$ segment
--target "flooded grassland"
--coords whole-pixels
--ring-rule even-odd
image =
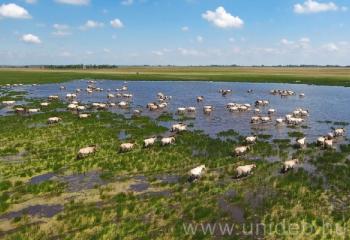
[[[350,146],[347,131],[344,136],[334,137],[332,148],[324,148],[316,144],[317,138],[340,128],[346,128],[350,119],[350,111],[346,104],[350,102],[350,90],[346,88],[297,85],[192,82],[135,82],[78,80],[61,85],[55,84],[12,86],[2,86],[0,101],[16,101],[12,104],[1,104],[0,115],[0,238],[9,239],[195,239],[256,238],[277,239],[306,238],[299,232],[286,234],[272,231],[250,232],[242,228],[251,224],[307,223],[312,230],[307,234],[307,239],[342,238],[335,231],[324,232],[323,224],[347,226],[349,219]],[[218,230],[211,233],[201,231],[189,232],[186,225],[224,223],[234,224],[233,234],[223,234]],[[307,109],[309,113],[300,125],[276,124],[276,119],[292,112],[297,108]],[[157,95],[160,91],[171,98],[166,99],[167,107],[151,112],[145,105],[158,101]],[[268,123],[251,124],[251,118],[257,115],[268,116],[267,111],[272,108],[276,110]],[[196,181],[189,181],[189,170],[201,165],[207,166],[205,172]],[[229,111],[226,105],[233,102],[252,105],[249,111]],[[236,167],[255,164],[256,168],[247,176],[237,177]],[[270,94],[270,89],[293,89],[297,94],[286,97]],[[297,158],[300,162],[292,169],[286,172],[281,171],[284,161]],[[255,110],[255,100],[267,99],[270,105],[260,108],[259,115]],[[77,155],[79,150],[89,146],[96,147],[94,152],[83,157]],[[187,131],[170,131],[172,125],[181,122],[187,125]],[[249,151],[242,155],[233,154],[235,147],[250,145]],[[73,101],[77,101],[77,105],[87,107],[82,111],[66,109]],[[175,137],[175,143],[167,145],[160,144],[163,137]],[[178,113],[181,107],[196,107],[196,112]],[[295,146],[296,140],[305,137],[307,145],[300,148]],[[144,139],[156,137],[154,145],[144,147]],[[255,144],[247,144],[245,136],[257,136]],[[120,148],[122,143],[130,143],[134,146],[127,152]],[[202,108],[210,104],[214,110],[209,114],[204,114]],[[218,89],[232,89],[231,93],[223,96]],[[56,123],[48,124],[48,119],[54,117],[62,119]],[[107,107],[93,107],[95,103],[106,103]],[[196,102],[196,96],[204,96],[204,102]],[[92,94],[87,92],[88,84],[93,88]],[[15,112],[16,108],[25,108],[24,112]],[[87,114],[88,118],[78,118],[82,113]],[[56,94],[59,99],[47,99]],[[42,102],[49,102],[48,106],[41,106]],[[74,92],[77,97],[66,97]],[[28,109],[40,109],[29,113]],[[118,104],[125,102],[128,106]]]

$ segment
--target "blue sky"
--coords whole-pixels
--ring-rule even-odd
[[[240,0],[36,0],[0,0],[0,64],[20,65],[25,64],[116,64],[120,65],[161,64],[189,65],[230,64],[250,65],[261,64],[269,65],[282,64],[333,64],[350,65],[350,0],[258,0],[254,1]]]

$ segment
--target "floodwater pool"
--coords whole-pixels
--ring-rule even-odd
[[[25,86],[15,87],[16,91],[28,91],[28,98],[46,98],[50,95],[59,95],[63,101],[67,93],[72,93],[78,88],[83,89],[78,95],[77,100],[86,104],[94,102],[119,102],[126,99],[119,98],[107,99],[107,93],[114,93],[117,88],[128,85],[128,93],[134,94],[130,101],[130,109],[111,108],[108,110],[130,116],[133,109],[142,109],[142,114],[155,119],[165,112],[173,113],[176,119],[176,108],[193,106],[197,108],[197,112],[188,116],[186,123],[193,123],[193,129],[201,130],[213,137],[218,133],[232,129],[243,135],[256,134],[268,134],[276,138],[287,138],[290,131],[302,131],[310,140],[314,140],[318,137],[331,131],[331,127],[341,127],[350,123],[350,88],[342,87],[305,85],[296,84],[254,83],[206,82],[188,81],[184,82],[178,81],[132,81],[128,82],[109,80],[102,80],[96,81],[95,86],[105,90],[90,94],[83,90],[88,86],[88,80],[78,80],[60,84],[47,84],[32,86]],[[276,108],[272,123],[252,125],[249,120],[255,115],[253,111],[232,113],[227,110],[226,104],[231,102],[240,103],[248,103],[254,106],[254,102],[261,99],[267,100],[271,103],[265,107],[261,108],[261,114],[266,115],[269,108]],[[283,117],[297,108],[308,109],[310,114],[300,128],[292,129],[284,125],[280,126],[275,125],[274,118]],[[172,97],[167,108],[162,111],[150,112],[146,107],[147,103],[156,101],[158,91]],[[286,89],[295,91],[297,95],[285,97],[270,94],[270,89]],[[209,115],[204,114],[202,110],[204,105],[212,105],[216,109]],[[224,97],[219,93],[219,89],[231,89],[232,93]],[[160,122],[160,124],[169,127],[176,121]],[[195,100],[197,96],[204,96],[205,100],[199,103]],[[299,93],[306,93],[304,98],[299,97]],[[60,90],[61,85],[66,86],[66,90]],[[247,93],[248,89],[252,89],[253,93]]]

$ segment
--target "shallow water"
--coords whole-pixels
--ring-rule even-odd
[[[54,173],[44,173],[46,174],[39,175],[31,178],[29,182],[29,184],[39,184],[45,181],[47,181],[56,176]]]
[[[226,104],[230,102],[249,103],[253,105],[256,100],[260,99],[269,100],[271,104],[267,107],[261,108],[262,114],[266,115],[268,108],[275,108],[277,112],[274,117],[282,117],[299,107],[308,109],[310,114],[305,123],[308,127],[307,129],[296,129],[305,133],[309,140],[314,140],[319,136],[328,133],[333,125],[318,121],[330,120],[334,122],[350,122],[350,109],[348,105],[350,101],[350,88],[340,87],[267,83],[241,83],[219,82],[192,82],[166,81],[162,82],[140,81],[132,81],[127,83],[129,93],[134,95],[131,104],[132,109],[143,109],[143,114],[157,119],[161,112],[149,112],[146,108],[147,103],[156,101],[156,94],[160,92],[173,97],[166,111],[175,112],[178,107],[196,106],[197,110],[196,119],[187,121],[194,123],[194,129],[200,129],[214,138],[218,132],[233,129],[245,135],[252,134],[269,134],[276,138],[286,138],[289,131],[296,131],[285,126],[277,127],[273,124],[251,126],[250,118],[254,115],[253,111],[245,113],[231,113],[226,110]],[[47,84],[32,86],[22,86],[15,90],[19,91],[24,90],[29,92],[29,97],[45,98],[51,95],[59,95],[63,100],[68,92],[73,92],[78,88],[85,89],[88,84],[86,80],[77,80],[62,84]],[[124,85],[124,81],[97,80],[96,86],[104,89],[104,92],[95,92],[89,95],[83,90],[78,96],[78,100],[84,103],[99,102],[108,102],[106,89],[112,89],[111,93],[115,93],[115,89]],[[282,98],[278,95],[274,96],[269,93],[271,89],[289,89],[295,91],[298,95]],[[216,110],[209,116],[203,114],[202,109],[203,105],[213,105]],[[123,110],[111,107],[110,111],[121,113],[130,117],[130,110]],[[224,97],[217,91],[221,89],[232,89],[233,93]],[[205,101],[201,103],[196,103],[196,96],[205,96]],[[65,91],[58,90],[60,85],[67,86]],[[110,100],[114,102],[122,101],[122,98],[115,98]],[[305,93],[305,98],[299,98],[298,93]],[[251,95],[246,91],[250,89],[255,90]],[[166,122],[167,127],[172,122]]]
[[[128,134],[127,133],[125,130],[121,130],[118,135],[118,139],[121,140],[125,140],[130,138],[132,136]]]
[[[129,189],[135,192],[141,192],[145,191],[149,188],[150,184],[147,182],[139,182],[141,183],[137,183],[130,185]]]
[[[175,184],[179,182],[180,180],[180,176],[176,175],[162,175],[164,176],[159,176],[156,178],[162,182],[162,183],[169,184]]]
[[[100,178],[100,173],[96,171],[91,171],[93,172],[89,172],[82,174],[74,174],[66,176],[58,176],[58,180],[67,183],[67,188],[68,192],[78,192],[84,190],[93,189],[99,186],[106,184],[106,182]]]
[[[50,218],[54,216],[63,210],[63,206],[58,204],[56,205],[36,205],[30,206],[26,208],[15,212],[11,212],[4,214],[0,216],[0,219],[12,219],[17,217],[21,217],[22,215],[26,215],[44,217]]]
[[[218,205],[219,209],[230,216],[232,220],[236,221],[235,222],[240,224],[245,222],[244,211],[243,209],[238,206],[231,204],[228,202],[223,198],[219,198],[218,201]]]

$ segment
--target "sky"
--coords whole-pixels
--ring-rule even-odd
[[[184,0],[5,0],[0,0],[0,65],[65,64],[104,64],[127,65],[229,65],[233,64],[244,65],[285,65],[289,64],[350,65],[350,0]]]

